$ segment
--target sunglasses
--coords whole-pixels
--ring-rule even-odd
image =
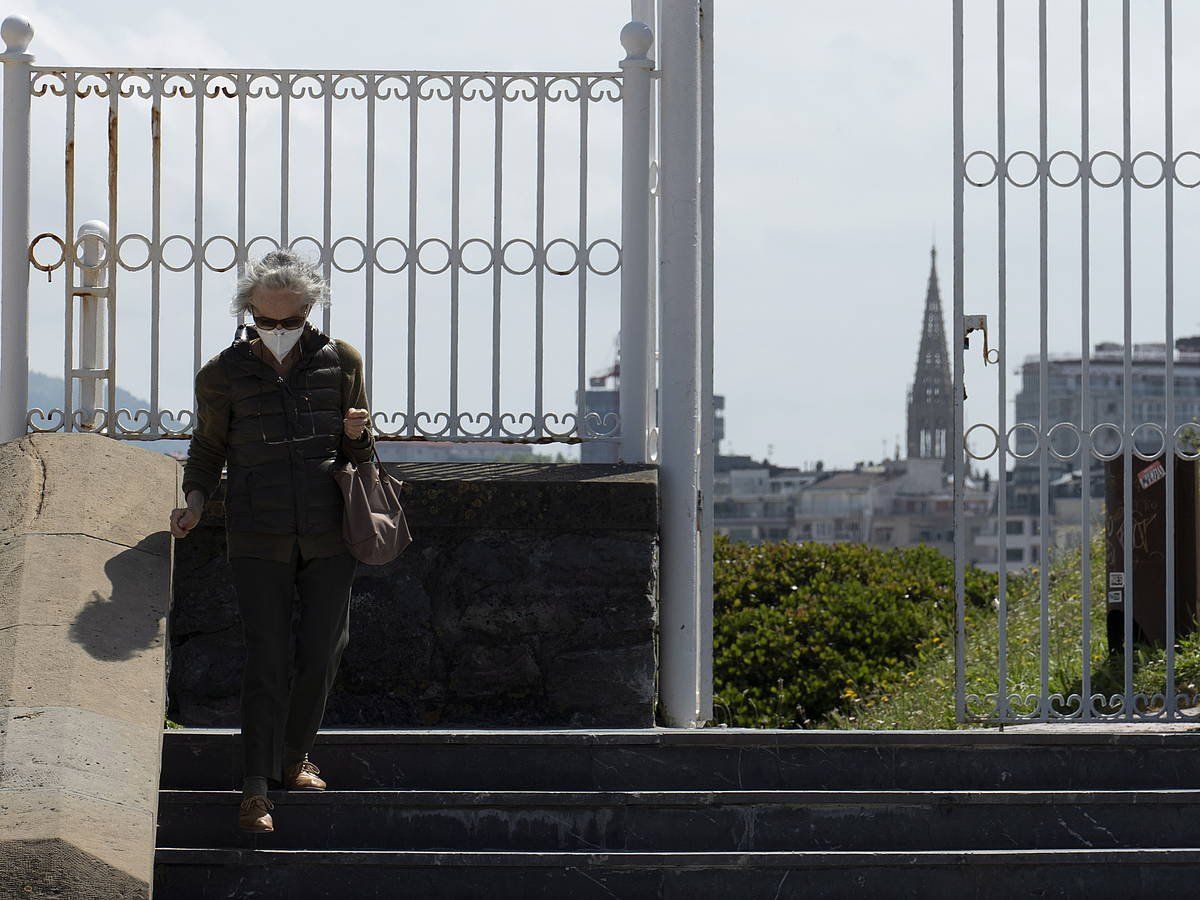
[[[304,315],[291,316],[281,319],[277,319],[260,315],[252,309],[251,314],[256,327],[267,330],[271,330],[280,327],[290,330],[302,327],[307,318],[307,309]]]
[[[301,410],[299,401],[302,397],[307,408],[310,425],[309,433],[287,437],[282,440],[271,440],[267,438],[262,419],[262,411],[263,403],[261,399],[257,405],[257,418],[260,429],[261,442],[266,445],[297,444],[321,438],[327,438],[328,434],[317,432],[316,427],[316,422],[307,383],[308,374],[305,370],[302,374],[304,379],[303,389],[297,394],[285,386],[284,391],[293,399],[296,416],[292,417],[289,413],[288,407],[281,396],[282,411],[285,419],[291,422],[292,426],[297,426]],[[258,392],[260,397],[265,391],[260,383]]]

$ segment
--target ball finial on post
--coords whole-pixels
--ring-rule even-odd
[[[22,16],[14,14],[6,17],[0,25],[0,36],[6,44],[3,56],[17,56],[25,54],[34,34],[33,28],[29,20]]]
[[[653,44],[653,33],[650,27],[641,21],[631,21],[622,28],[620,35],[620,41],[627,54],[627,59],[637,60],[646,59],[649,51]]]

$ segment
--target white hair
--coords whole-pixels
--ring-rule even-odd
[[[290,249],[278,249],[267,253],[257,260],[249,262],[238,281],[230,309],[232,314],[237,315],[244,311],[248,311],[258,287],[292,290],[301,295],[306,302],[316,306],[329,304],[330,298],[328,285],[314,264]]]

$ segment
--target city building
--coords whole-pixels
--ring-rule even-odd
[[[740,541],[861,542],[881,549],[926,544],[951,557],[954,548],[953,459],[949,437],[952,431],[950,367],[936,267],[936,252],[932,251],[914,381],[907,390],[907,458],[901,459],[898,445],[893,459],[856,463],[852,469],[828,470],[820,462],[810,469],[780,466],[742,456],[716,456],[714,482],[714,517],[716,530]],[[976,541],[985,532],[997,489],[988,472],[969,473],[964,484],[965,555],[970,564],[994,559],[995,549]]]

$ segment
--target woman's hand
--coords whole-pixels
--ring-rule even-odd
[[[188,506],[174,509],[170,517],[170,528],[172,535],[176,538],[185,538],[199,522],[202,516],[205,499],[202,492],[194,489],[190,491],[187,498]]]
[[[356,440],[360,438],[366,425],[369,420],[369,410],[356,408],[351,408],[348,413],[344,418],[344,432],[349,439]]]

